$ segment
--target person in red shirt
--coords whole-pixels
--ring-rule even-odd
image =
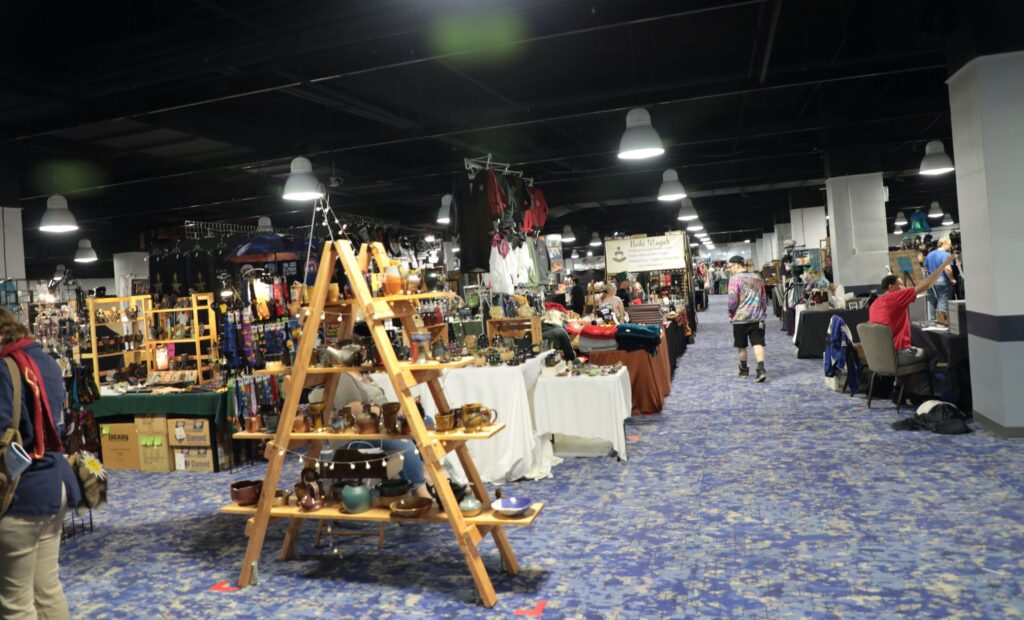
[[[918,295],[927,291],[944,272],[945,268],[953,261],[952,255],[927,278],[913,287],[905,287],[899,276],[889,275],[882,280],[881,287],[884,293],[873,302],[869,309],[869,322],[888,325],[892,330],[898,365],[911,365],[926,360],[925,352],[921,349],[911,346],[911,335],[908,308]]]

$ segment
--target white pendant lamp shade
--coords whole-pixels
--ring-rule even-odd
[[[941,223],[942,226],[953,226],[954,222],[950,214],[946,213]]]
[[[700,243],[695,241],[690,243],[690,247],[697,247],[701,244]]]
[[[687,224],[686,230],[691,232],[700,231],[704,229],[703,225],[698,219],[694,219]]]
[[[934,140],[927,143],[925,149],[925,155],[921,163],[919,174],[931,176],[945,174],[953,171],[954,167],[950,158],[946,153],[942,141],[938,140]]]
[[[569,225],[564,225],[561,239],[562,243],[573,243],[576,239],[574,233]]]
[[[592,250],[588,250],[586,254],[587,257],[591,257],[593,256],[593,252]]]
[[[573,259],[578,259],[579,257],[578,251],[574,249],[572,252],[571,257]]]
[[[908,224],[908,221],[901,210],[896,213],[895,223],[896,226],[904,226]]]
[[[701,232],[697,232],[694,236],[699,239],[705,239],[710,235],[706,232],[700,231]]]
[[[98,260],[97,254],[91,245],[91,242],[87,239],[81,239],[73,261],[80,263],[87,263],[94,262]]]
[[[936,219],[941,218],[945,215],[944,214],[938,202],[932,202],[928,214],[928,218]]]
[[[322,198],[324,194],[322,187],[314,175],[311,161],[304,157],[296,157],[291,161],[290,172],[285,184],[283,194],[283,199],[294,201],[309,201]]]
[[[618,158],[628,160],[645,159],[662,155],[664,151],[659,135],[653,127],[649,113],[643,108],[633,108],[626,115],[626,129],[621,138]]]
[[[59,282],[63,280],[66,276],[66,267],[62,264],[57,264],[53,278],[53,282]]]
[[[692,201],[688,198],[682,199],[680,209],[677,218],[680,221],[689,221],[697,219],[698,215]]]
[[[441,202],[441,206],[436,219],[437,223],[445,225],[449,224],[451,220],[450,219],[452,198],[452,194],[446,194],[442,196]]]
[[[268,233],[273,231],[272,220],[267,216],[259,216],[257,223],[257,232],[263,232]]]
[[[592,247],[599,247],[602,243],[602,242],[597,232],[593,232],[589,245]]]
[[[897,235],[901,235],[903,234],[903,230],[900,226],[895,226],[892,234]]]
[[[663,180],[658,193],[658,200],[666,202],[670,201],[681,200],[687,196],[684,187],[679,181],[677,172],[673,169],[666,169],[663,174]]]
[[[69,209],[67,200],[61,195],[55,194],[48,197],[47,202],[47,206],[40,223],[39,230],[44,232],[53,233],[61,233],[73,231],[78,229],[77,223],[73,215]]]

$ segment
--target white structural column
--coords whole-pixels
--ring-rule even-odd
[[[886,229],[885,194],[881,172],[829,178],[826,182],[828,209],[831,219],[833,272],[835,283],[843,285],[848,292],[866,292],[879,286],[881,279],[885,276],[888,263],[888,233]],[[808,249],[813,246],[807,242]]]
[[[1019,261],[1024,252],[1024,207],[1021,203],[1024,192],[1024,51],[977,57],[958,70],[948,82],[955,157],[957,193],[961,221],[973,403],[976,421],[1003,435],[1024,436],[1024,384],[1020,366],[1024,357],[1024,277]]]
[[[131,279],[149,279],[149,254],[145,252],[125,252],[113,254],[114,279],[117,296],[131,296]]]
[[[793,240],[793,225],[790,223],[781,223],[775,225],[775,237],[776,255],[772,258],[777,259],[781,259],[784,252],[784,243],[788,240]]]
[[[790,210],[791,225],[791,239],[795,241],[797,247],[816,248],[820,247],[820,242],[827,237],[826,218],[825,206],[794,209]]]
[[[20,208],[0,207],[0,279],[11,278],[24,279],[26,275],[22,219],[22,213]]]

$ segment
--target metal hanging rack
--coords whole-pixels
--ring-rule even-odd
[[[511,169],[512,164],[493,161],[492,154],[489,153],[485,156],[464,159],[464,165],[465,169],[475,175],[476,172],[489,169],[498,171],[504,174],[518,176],[528,183],[532,187],[534,182],[534,178],[525,176],[524,171]]]

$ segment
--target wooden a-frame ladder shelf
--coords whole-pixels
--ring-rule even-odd
[[[284,370],[285,399],[276,433],[236,433],[236,439],[273,439],[275,448],[305,441],[310,445],[309,454],[316,458],[325,439],[365,439],[378,436],[336,433],[291,433],[302,389],[289,389],[290,385],[306,386],[310,377],[319,375],[324,385],[323,403],[332,403],[340,372],[385,371],[389,376],[411,430],[407,437],[414,441],[422,458],[427,479],[436,489],[444,511],[432,507],[424,516],[411,519],[392,516],[388,508],[374,508],[360,514],[348,514],[331,501],[318,511],[304,512],[294,505],[273,507],[273,489],[277,489],[285,457],[276,449],[268,450],[268,465],[263,484],[265,491],[255,507],[242,507],[233,503],[221,508],[222,513],[248,515],[245,531],[249,539],[238,584],[244,587],[254,583],[268,525],[272,519],[288,519],[289,523],[280,555],[282,560],[294,557],[295,540],[304,519],[325,520],[410,523],[449,523],[467,564],[482,604],[492,608],[498,599],[478,548],[488,534],[496,543],[505,571],[516,575],[520,568],[503,527],[531,525],[544,505],[537,502],[519,517],[504,517],[493,511],[489,496],[467,448],[466,441],[486,439],[505,429],[503,423],[468,432],[435,433],[426,428],[410,389],[417,384],[426,383],[439,411],[450,410],[439,380],[443,370],[468,365],[469,359],[447,363],[433,362],[422,364],[398,361],[383,321],[396,318],[407,333],[417,331],[413,318],[420,300],[453,295],[447,292],[373,297],[362,274],[375,267],[382,272],[391,262],[380,242],[361,246],[358,255],[348,240],[326,242],[292,368]],[[381,358],[381,365],[346,368],[310,368],[310,362],[324,310],[335,259],[340,261],[355,296],[343,304],[360,308]],[[441,463],[447,452],[455,452],[484,510],[475,517],[463,516]],[[355,321],[355,312],[343,312],[339,334],[343,338],[351,338]]]

